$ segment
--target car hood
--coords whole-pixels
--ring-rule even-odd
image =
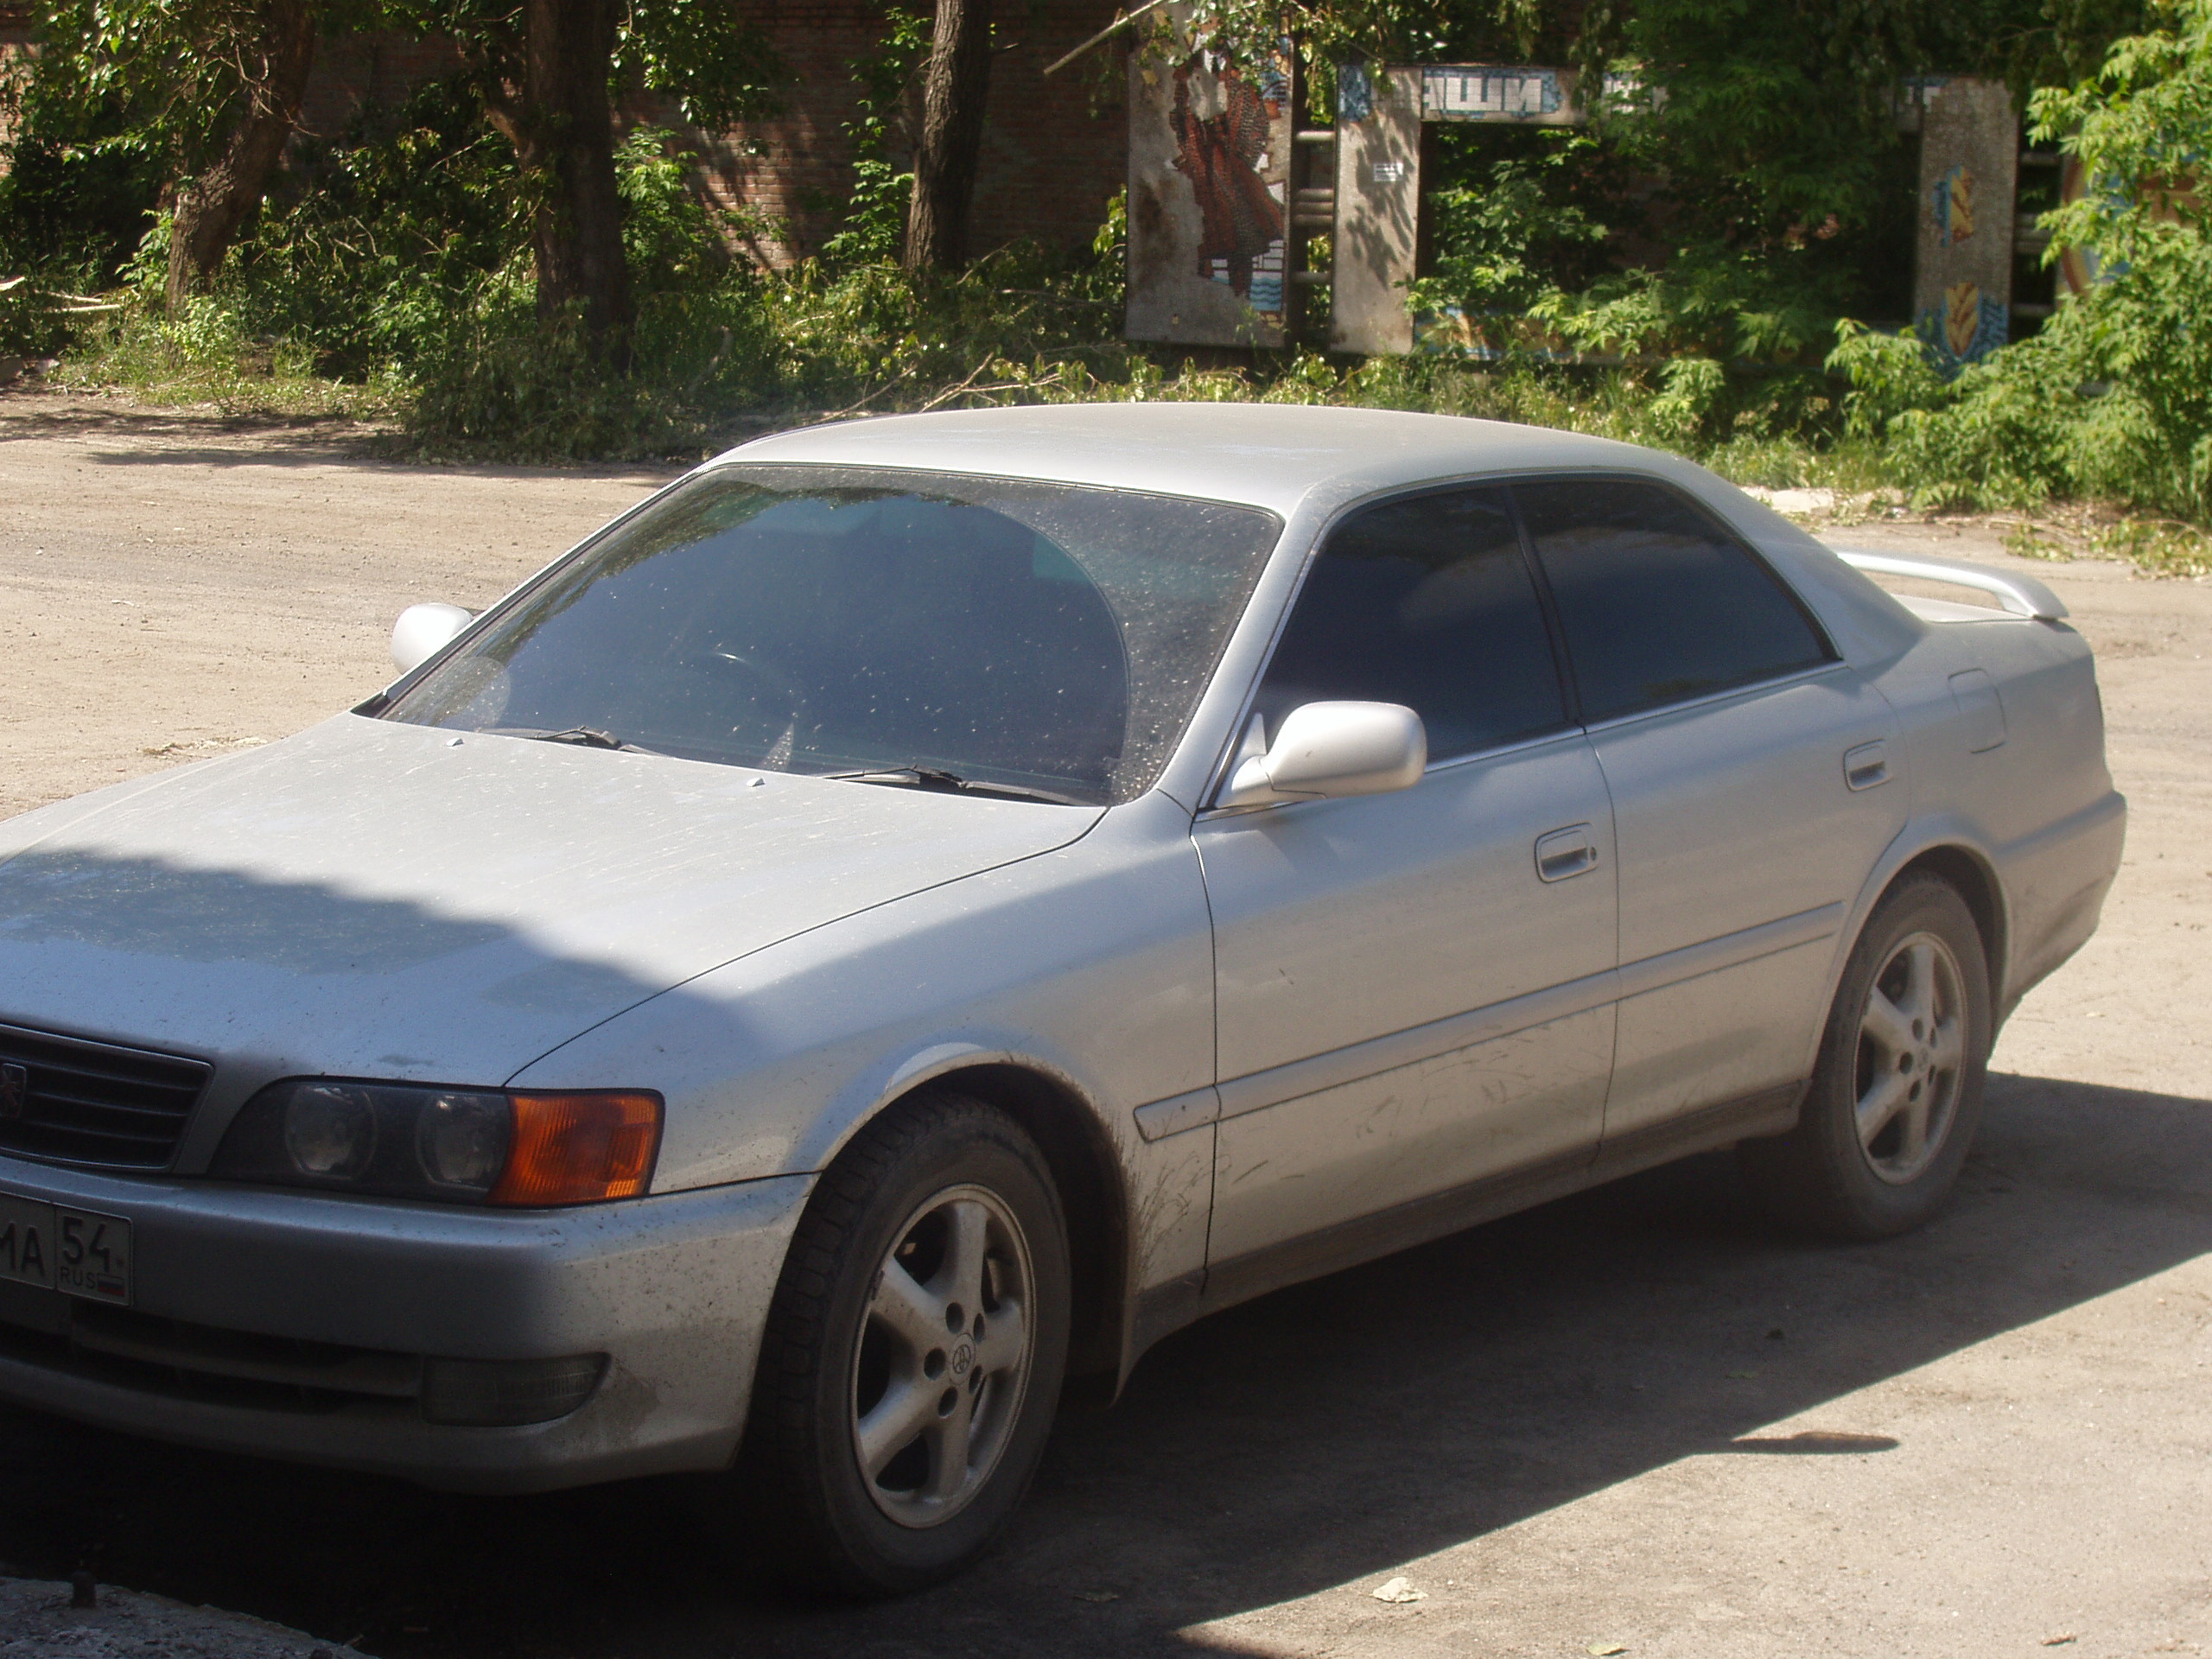
[[[580,1031],[702,972],[802,931],[933,886],[1068,844],[1096,823],[1099,811],[753,772],[712,764],[441,730],[346,715],[275,745],[54,805],[0,826],[0,1021],[251,1063],[247,1069],[495,1084]]]

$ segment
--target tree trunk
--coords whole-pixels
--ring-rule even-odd
[[[908,270],[957,268],[962,261],[980,150],[989,77],[990,0],[938,0],[931,48],[925,81],[923,127],[917,149],[904,261]]]
[[[188,296],[211,285],[232,241],[249,213],[259,204],[285,144],[296,127],[302,99],[314,56],[316,29],[309,0],[264,0],[261,35],[251,49],[245,107],[219,158],[178,191],[173,215],[166,289],[167,308],[175,315]]]
[[[622,235],[622,208],[617,183],[608,86],[620,14],[616,0],[526,0],[524,86],[518,148],[524,169],[538,174],[534,242],[539,315],[548,322],[579,301],[592,346],[620,367],[627,367],[633,308]]]

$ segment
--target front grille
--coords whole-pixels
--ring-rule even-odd
[[[107,1169],[162,1170],[170,1165],[189,1114],[213,1070],[206,1062],[0,1025],[0,1151],[59,1163]]]

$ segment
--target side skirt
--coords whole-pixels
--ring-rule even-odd
[[[1807,1084],[1800,1082],[1710,1106],[1599,1144],[1594,1157],[1586,1151],[1507,1173],[1367,1216],[1220,1264],[1144,1293],[1132,1308],[1121,1376],[1124,1381],[1144,1351],[1174,1331],[1209,1314],[1283,1287],[1333,1273],[1684,1157],[1732,1146],[1739,1141],[1783,1134],[1795,1128]]]

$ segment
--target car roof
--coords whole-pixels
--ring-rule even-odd
[[[1638,446],[1535,427],[1463,417],[1365,409],[1212,403],[1101,403],[1007,408],[855,419],[772,435],[728,451],[714,463],[801,462],[1039,479],[1247,503],[1287,515],[1313,496],[1338,501],[1435,479],[1532,468],[1621,468],[1667,473],[1670,458]]]

